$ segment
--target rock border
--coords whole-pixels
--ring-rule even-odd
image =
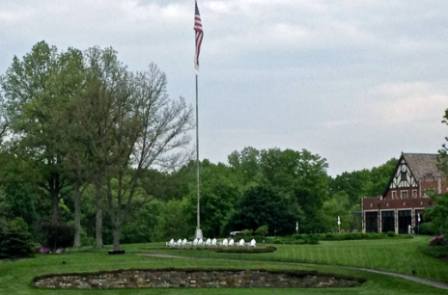
[[[32,286],[36,288],[55,289],[124,289],[147,288],[338,288],[357,287],[364,283],[366,279],[332,274],[322,273],[315,271],[287,270],[245,269],[230,269],[168,268],[160,269],[123,269],[108,271],[77,273],[48,274],[35,277],[32,281]]]

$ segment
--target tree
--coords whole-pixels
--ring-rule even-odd
[[[1,147],[3,140],[3,138],[6,134],[8,125],[6,115],[6,107],[5,105],[3,96],[0,87],[0,147]]]
[[[277,235],[286,234],[290,234],[294,232],[296,222],[300,213],[299,207],[295,206],[293,201],[284,196],[283,196],[266,186],[254,186],[246,191],[236,206],[237,210],[231,221],[231,228],[240,230],[247,229],[254,231],[261,226],[266,225],[268,226],[270,234]]]
[[[52,203],[51,223],[55,224],[59,222],[59,202],[62,190],[67,184],[62,166],[65,155],[60,145],[63,141],[65,133],[63,124],[66,104],[73,97],[78,96],[83,81],[82,68],[82,54],[77,50],[71,49],[59,54],[56,47],[51,47],[43,41],[33,46],[32,50],[21,59],[14,57],[13,61],[2,80],[2,86],[6,110],[6,119],[12,134],[11,139],[15,152],[22,157],[30,160],[39,172],[40,179],[39,186],[50,196]]]
[[[253,148],[245,148],[241,153],[237,152],[232,153],[229,157],[229,162],[231,167],[240,178],[244,188],[261,185],[274,191],[278,194],[286,197],[291,206],[298,206],[302,211],[303,215],[295,217],[305,226],[301,228],[308,231],[318,231],[323,230],[322,209],[322,204],[328,197],[328,186],[329,178],[326,172],[327,164],[326,159],[323,158],[306,150],[296,151],[289,149],[283,150],[276,148],[259,151]]]
[[[111,166],[106,170],[107,208],[112,220],[113,232],[113,250],[119,250],[122,226],[133,207],[142,205],[136,197],[143,172],[154,165],[161,167],[173,165],[180,157],[179,151],[189,140],[185,133],[190,129],[191,108],[187,107],[183,99],[176,101],[170,99],[166,93],[166,77],[155,65],[151,65],[148,72],[132,74],[123,70],[117,78],[117,89],[109,94],[113,103],[109,110],[113,115],[112,130],[109,151],[107,158]]]
[[[434,196],[435,202],[436,204],[429,212],[430,217],[434,226],[439,233],[444,234],[446,239],[448,236],[448,194],[438,196]],[[438,161],[439,167],[444,173],[448,179],[448,137],[444,137],[446,142],[442,145],[442,149],[439,150],[439,157]],[[448,125],[448,109],[446,109],[442,123]]]
[[[212,237],[218,237],[222,234],[226,235],[225,228],[233,214],[238,200],[241,194],[238,184],[238,177],[233,173],[232,169],[225,165],[220,163],[216,164],[211,163],[207,160],[202,160],[201,165],[201,226],[204,232],[205,236]],[[191,185],[189,193],[189,204],[190,208],[189,212],[190,223],[195,225],[196,217],[194,213],[196,208],[196,187]]]
[[[316,154],[313,154],[307,150],[300,151],[271,149],[262,152],[261,161],[261,167],[265,181],[277,191],[291,197],[301,209],[304,214],[299,218],[301,229],[307,232],[323,231],[322,207],[323,203],[328,197],[328,182],[329,178],[326,172],[327,164],[326,159]]]
[[[252,147],[245,147],[241,152],[235,151],[231,153],[228,157],[228,162],[230,166],[239,176],[241,182],[248,186],[254,183],[259,183],[261,175],[260,166],[260,151]]]
[[[0,214],[9,219],[21,218],[27,223],[30,228],[37,226],[37,223],[41,216],[46,213],[48,197],[42,195],[38,189],[38,182],[34,181],[38,179],[37,172],[30,163],[22,159],[18,158],[13,154],[4,151],[0,153],[0,190],[2,197],[3,208],[0,208]]]
[[[344,192],[338,192],[323,203],[323,218],[324,216],[326,230],[331,231],[337,231],[337,217],[339,216],[341,219],[341,228],[351,230],[353,225],[352,215],[350,211],[353,208],[350,204],[348,194]]]
[[[72,177],[75,179],[75,197],[80,196],[80,183],[86,181],[93,184],[95,204],[95,231],[96,247],[100,249],[103,245],[103,210],[106,197],[106,176],[112,177],[113,172],[111,168],[120,155],[113,153],[112,148],[115,142],[114,135],[117,128],[117,117],[120,107],[118,97],[123,94],[123,84],[129,83],[126,81],[127,73],[125,67],[119,63],[116,53],[112,48],[101,49],[94,47],[87,50],[84,55],[85,71],[86,77],[85,92],[73,105],[73,115],[74,129],[69,137],[69,148],[74,147],[75,152],[68,161]]]
[[[445,174],[446,175],[448,175],[448,136],[444,138],[446,142],[442,145],[442,147],[439,151],[439,157],[438,161],[439,167]],[[446,109],[445,112],[442,122],[443,123],[447,125],[448,125],[448,109]]]
[[[448,217],[447,219],[448,213],[448,194],[443,195],[439,196],[434,196],[433,199],[435,200],[436,204],[434,207],[428,210],[429,216],[436,231],[437,232],[444,235],[446,237],[448,237]]]

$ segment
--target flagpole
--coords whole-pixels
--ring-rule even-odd
[[[203,237],[202,231],[200,227],[200,172],[199,151],[199,124],[198,103],[198,74],[196,71],[195,78],[196,100],[196,164],[197,196],[197,225],[195,237],[198,239],[202,239]]]
[[[202,239],[203,237],[202,231],[200,227],[200,173],[199,150],[199,124],[198,101],[198,79],[199,63],[199,59],[200,49],[203,37],[203,33],[201,20],[198,6],[196,0],[195,1],[195,20],[194,24],[195,38],[195,72],[195,78],[196,100],[196,167],[197,189],[197,226],[195,235],[196,239]]]

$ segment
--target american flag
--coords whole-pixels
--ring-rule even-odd
[[[203,32],[202,23],[200,13],[198,8],[197,1],[195,0],[195,19],[194,23],[195,39],[195,52],[194,65],[197,72],[199,69],[199,59],[201,47],[202,42],[204,33]]]

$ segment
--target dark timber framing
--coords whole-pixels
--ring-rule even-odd
[[[411,233],[418,232],[418,216],[423,221],[423,215],[426,209],[433,206],[433,202],[428,193],[430,191],[439,194],[448,192],[448,178],[437,168],[437,154],[428,154],[402,153],[398,161],[394,171],[382,195],[374,197],[366,197],[362,198],[362,224],[363,232],[393,232],[397,234]]]

